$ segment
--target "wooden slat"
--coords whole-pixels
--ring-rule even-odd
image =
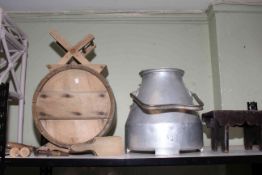
[[[97,135],[104,127],[108,120],[78,120],[74,121],[70,120],[41,120],[40,122],[44,129],[48,134],[50,137],[57,141],[61,144],[63,143],[67,145],[70,144],[82,143],[87,141],[91,139]]]
[[[50,92],[44,91],[39,94],[39,98],[36,105],[36,109],[38,112],[40,118],[54,118],[57,120],[65,118],[66,119],[72,118],[72,120],[75,119],[82,118],[82,120],[85,118],[92,117],[89,119],[94,119],[94,116],[99,119],[100,118],[105,118],[109,111],[110,101],[107,94],[104,92],[81,92],[83,93],[75,92],[70,92],[66,91],[62,92]]]
[[[97,71],[97,72],[105,77],[107,77],[108,74],[107,65],[103,64],[87,64],[89,65],[84,65],[86,66],[93,69],[93,70]],[[64,64],[48,64],[47,67],[49,70],[50,71],[51,71],[60,67],[65,66]]]
[[[73,48],[77,50],[80,50],[81,49],[89,43],[94,40],[94,36],[90,34],[89,33],[86,37],[85,35],[85,38],[78,42]]]
[[[79,52],[75,52],[70,54],[72,54],[72,55],[79,63],[87,65],[92,64]]]
[[[64,65],[68,63],[72,57],[73,55],[69,52],[67,52],[58,62],[58,64]]]
[[[87,54],[91,53],[96,47],[95,43],[94,45],[88,47],[83,50],[85,51],[81,52],[85,55],[89,55]]]
[[[101,120],[108,119],[108,117],[104,116],[106,117],[95,116],[91,116],[77,117],[71,118],[73,117],[56,117],[50,116],[46,116],[44,117],[40,117],[37,119],[42,120]]]
[[[63,37],[55,30],[52,30],[48,33],[60,44],[60,46],[64,47],[65,50],[70,50],[71,46],[72,47],[67,40]]]

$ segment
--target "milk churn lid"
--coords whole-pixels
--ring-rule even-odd
[[[140,76],[142,77],[146,74],[154,72],[176,72],[180,74],[182,77],[184,74],[184,70],[176,68],[155,68],[153,69],[149,69],[143,70],[140,72],[139,73]]]

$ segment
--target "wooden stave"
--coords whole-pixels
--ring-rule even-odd
[[[106,124],[104,127],[96,136],[104,136],[111,132],[115,129],[116,123],[116,117],[115,113],[116,109],[116,104],[114,95],[112,90],[108,82],[102,74],[100,74],[91,68],[85,65],[79,65],[81,64],[75,65],[70,65],[68,64],[52,70],[41,80],[36,89],[32,99],[32,116],[33,114],[34,123],[36,127],[41,134],[43,136],[49,141],[61,147],[68,148],[72,145],[70,144],[66,144],[56,140],[50,136],[48,134],[40,123],[37,118],[36,104],[38,96],[40,93],[42,88],[44,87],[45,83],[55,75],[63,71],[65,71],[71,69],[78,69],[86,71],[94,75],[102,82],[108,93],[111,104],[109,116]],[[91,140],[91,139],[87,141],[87,142]]]

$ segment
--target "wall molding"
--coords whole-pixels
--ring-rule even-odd
[[[250,4],[232,3],[219,3],[209,6],[209,8],[207,9],[207,13],[209,17],[210,16],[214,14],[212,13],[262,13],[262,4]]]
[[[13,12],[9,12],[8,15],[17,22],[58,22],[56,21],[63,22],[87,22],[102,23],[100,22],[107,23],[147,23],[184,23],[207,24],[207,17],[206,13],[184,13],[162,12],[137,12],[139,13],[131,12],[106,12],[102,13],[90,12],[65,12],[49,13],[45,12],[41,13],[35,13]]]
[[[262,3],[261,5],[259,4],[254,5],[250,4],[231,3],[217,3],[210,6],[209,7],[206,12],[208,21],[211,21],[215,16],[215,14],[224,13],[232,14],[236,13],[247,14],[261,14],[262,12]]]

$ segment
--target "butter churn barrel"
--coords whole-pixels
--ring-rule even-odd
[[[113,129],[115,121],[115,101],[113,93],[106,79],[94,69],[79,64],[77,65],[65,65],[50,71],[42,80],[39,84],[33,96],[32,108],[33,116],[36,127],[45,138],[51,142],[62,147],[68,147],[74,144],[87,142],[97,136],[104,136]]]

